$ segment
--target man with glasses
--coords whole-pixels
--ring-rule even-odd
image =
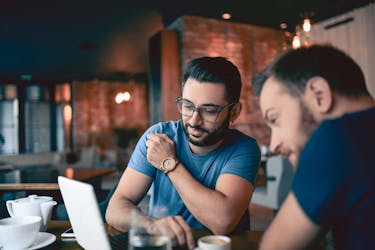
[[[106,215],[107,222],[119,230],[126,230],[130,220],[130,213],[143,198],[152,184],[149,216],[157,217],[155,208],[165,207],[168,211],[168,217],[157,219],[149,217],[141,217],[144,221],[150,225],[150,229],[162,230],[180,245],[187,245],[190,249],[194,249],[194,240],[190,228],[207,228],[217,234],[226,234],[240,230],[249,229],[248,207],[254,187],[254,183],[260,161],[260,150],[255,140],[234,129],[229,128],[230,123],[234,122],[241,112],[241,105],[239,101],[241,87],[241,79],[239,71],[231,62],[221,57],[203,57],[192,60],[188,65],[183,78],[182,96],[176,99],[177,106],[181,116],[181,120],[158,123],[147,130],[138,143],[129,163],[111,200]]]

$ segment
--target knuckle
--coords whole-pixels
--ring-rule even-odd
[[[147,153],[146,157],[148,161],[151,161],[152,159],[151,155],[148,153]]]
[[[176,231],[177,235],[184,235],[184,231],[185,232],[181,227],[177,227],[179,228],[176,228],[175,233]]]
[[[180,221],[184,221],[183,217],[179,215],[175,216],[175,218],[179,221],[180,223]]]

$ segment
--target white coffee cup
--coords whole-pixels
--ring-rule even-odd
[[[0,220],[0,249],[9,250],[15,250],[24,249],[32,245],[35,240],[38,233],[41,221],[41,217],[37,216],[25,216],[23,217],[10,217]]]
[[[222,235],[208,235],[210,236],[205,236],[198,239],[198,244],[199,250],[230,250],[231,248],[231,240],[229,237]]]

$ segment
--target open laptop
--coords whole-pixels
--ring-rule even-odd
[[[59,176],[58,178],[58,182],[68,215],[77,241],[79,245],[88,250],[95,249],[107,250],[114,249],[127,249],[128,241],[128,236],[126,232],[118,235],[108,237],[106,230],[100,211],[93,186],[89,184]]]

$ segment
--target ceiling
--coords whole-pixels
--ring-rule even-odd
[[[301,14],[306,13],[313,14],[312,18],[313,22],[317,22],[375,1],[375,0],[226,0],[191,0],[185,1],[173,0],[67,0],[63,1],[57,0],[13,0],[0,3],[0,81],[18,79],[23,74],[31,75],[35,79],[58,81],[92,77],[115,72],[147,72],[147,44],[148,38],[181,15],[193,15],[221,19],[222,13],[226,12],[230,13],[232,17],[230,21],[258,25],[278,29],[281,23],[287,23],[289,31],[293,30],[297,22],[301,21]]]
[[[220,19],[223,12],[229,12],[232,16],[232,21],[259,25],[278,29],[280,24],[284,22],[288,24],[290,30],[293,30],[297,22],[301,21],[301,14],[306,13],[313,13],[312,20],[317,22],[364,5],[374,1],[364,0],[205,0],[173,1],[169,1],[157,1],[163,14],[163,16],[167,22],[182,14],[187,14],[198,15]]]

